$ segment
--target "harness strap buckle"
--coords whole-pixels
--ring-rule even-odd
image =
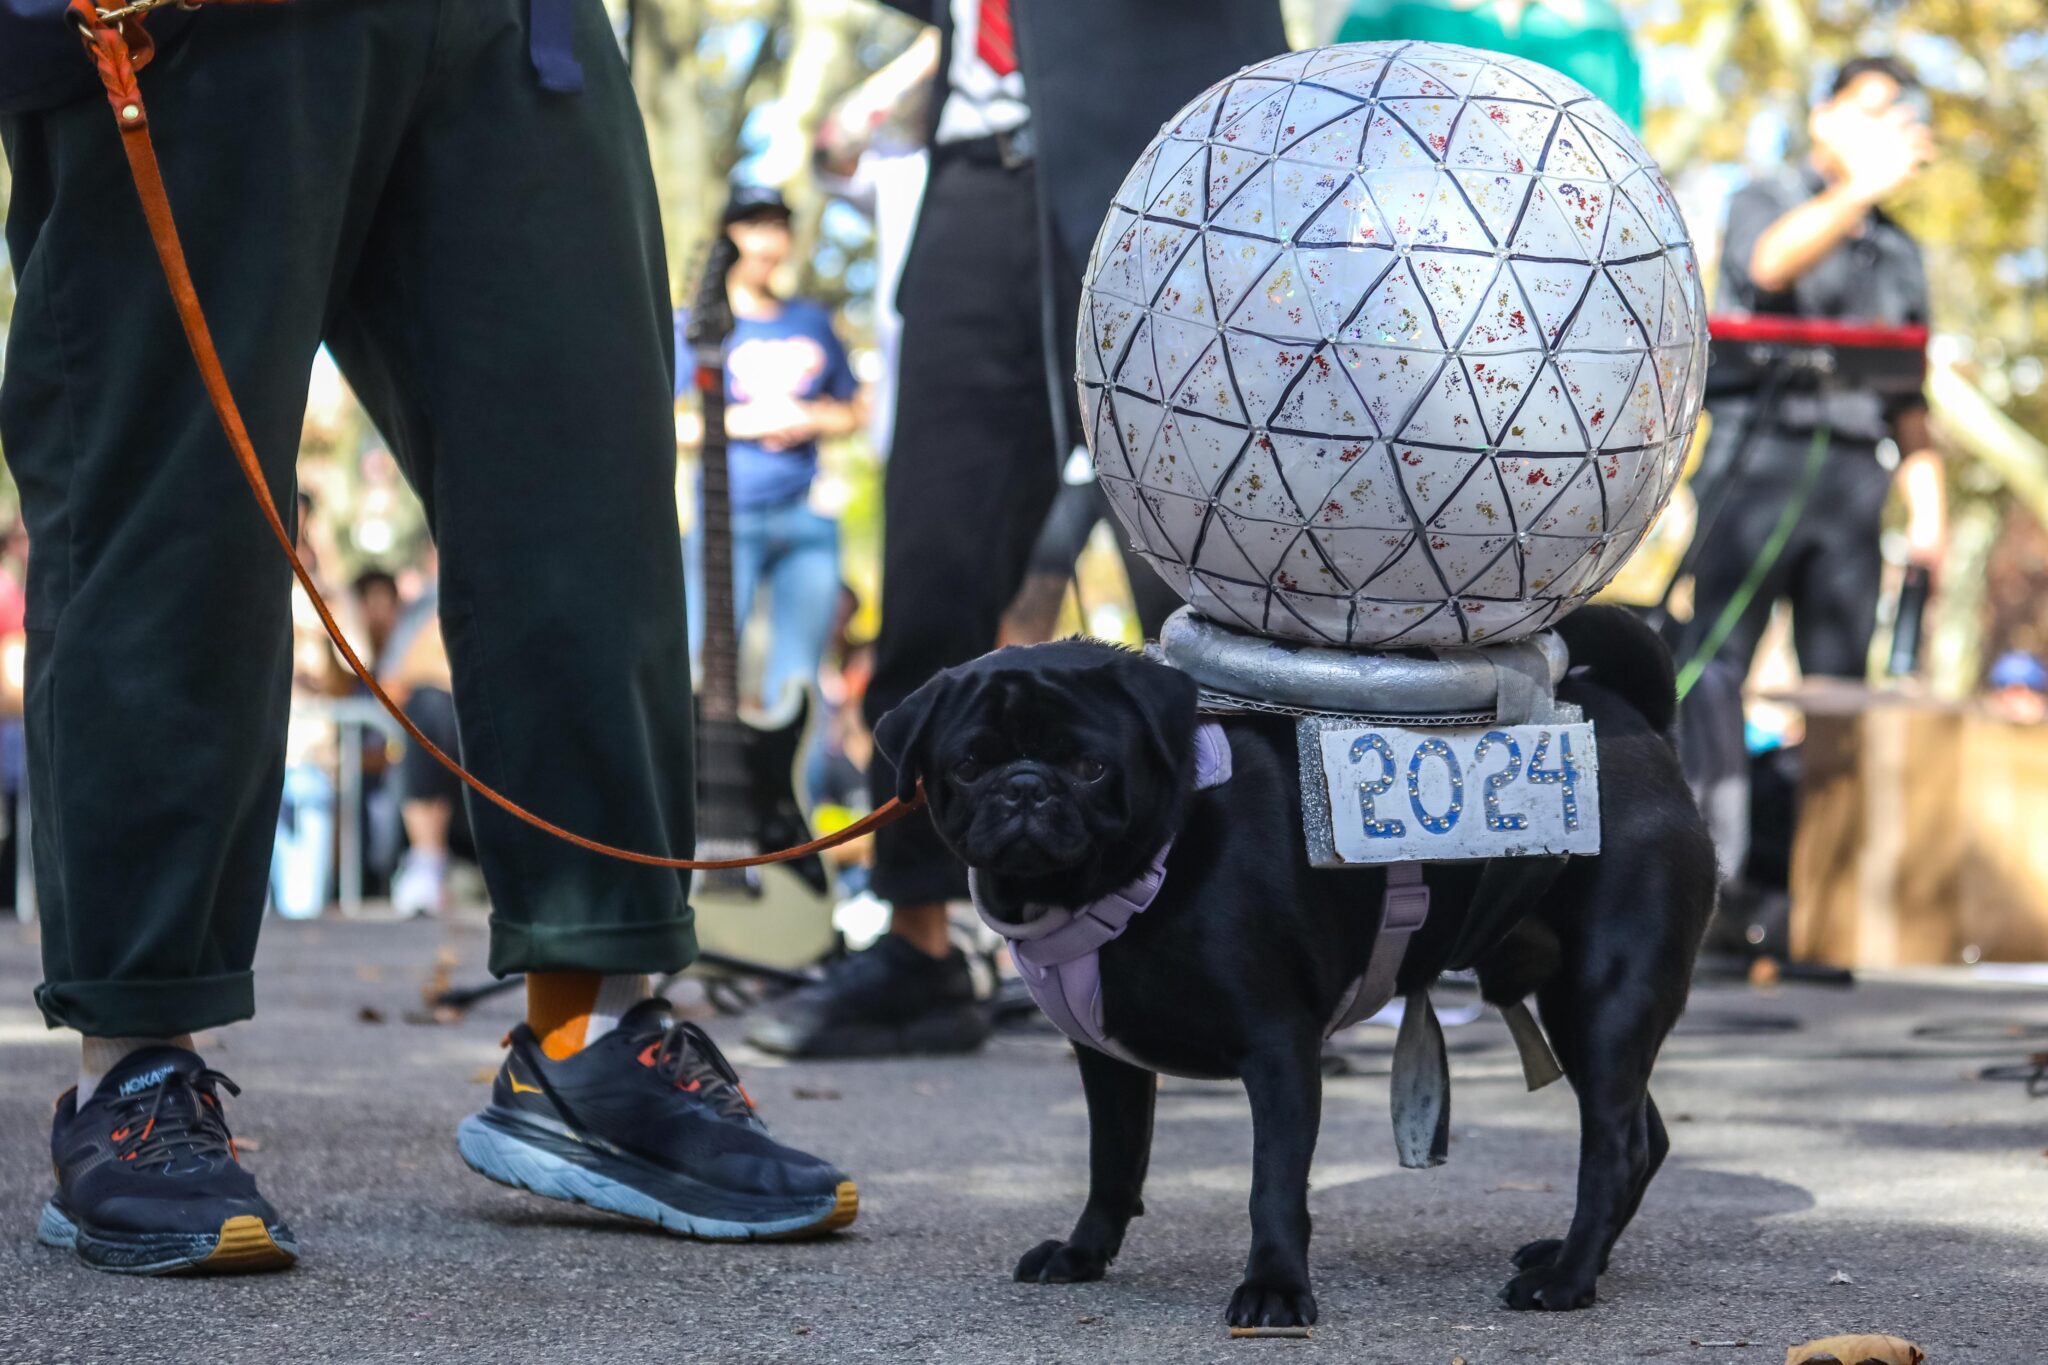
[[[1428,916],[1430,905],[1430,891],[1423,879],[1421,864],[1413,861],[1389,865],[1383,900],[1382,934],[1412,932],[1422,927]]]

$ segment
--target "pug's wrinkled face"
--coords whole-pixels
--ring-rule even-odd
[[[875,733],[879,750],[897,766],[899,792],[906,795],[922,780],[933,821],[947,844],[970,866],[1012,888],[1005,901],[1078,904],[1121,886],[1142,871],[1177,821],[1191,770],[1196,688],[1183,674],[1113,646],[1077,641],[1002,650],[934,679],[881,721]]]

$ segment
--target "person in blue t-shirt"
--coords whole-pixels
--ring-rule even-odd
[[[778,298],[770,281],[791,250],[790,211],[779,192],[766,186],[736,187],[721,222],[739,252],[727,283],[736,325],[726,347],[726,416],[733,543],[733,605],[743,633],[758,591],[769,593],[767,659],[755,701],[770,709],[785,704],[793,691],[814,684],[830,634],[841,581],[836,522],[810,505],[820,439],[850,434],[862,424],[858,385],[826,307],[814,300]],[[702,648],[703,606],[701,515],[688,540],[692,648]],[[680,312],[677,319],[679,397],[689,379]]]

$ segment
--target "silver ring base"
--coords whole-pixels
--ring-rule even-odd
[[[1547,702],[1570,664],[1565,644],[1552,632],[1504,644],[1474,648],[1440,648],[1401,654],[1324,648],[1251,634],[1225,627],[1184,606],[1166,621],[1160,635],[1160,651],[1164,661],[1191,676],[1205,691],[1205,708],[1400,718],[1494,719],[1499,711],[1504,671],[1527,679]]]

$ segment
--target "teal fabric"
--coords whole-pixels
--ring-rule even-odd
[[[1503,52],[1533,60],[1572,77],[1616,110],[1631,128],[1641,130],[1643,110],[1641,71],[1623,16],[1610,0],[1577,0],[1562,7],[1577,18],[1538,2],[1522,7],[1510,33],[1497,0],[1480,0],[1475,4],[1455,4],[1447,0],[1354,0],[1334,41],[1419,40],[1442,42]],[[1504,7],[1511,17],[1515,6]]]

